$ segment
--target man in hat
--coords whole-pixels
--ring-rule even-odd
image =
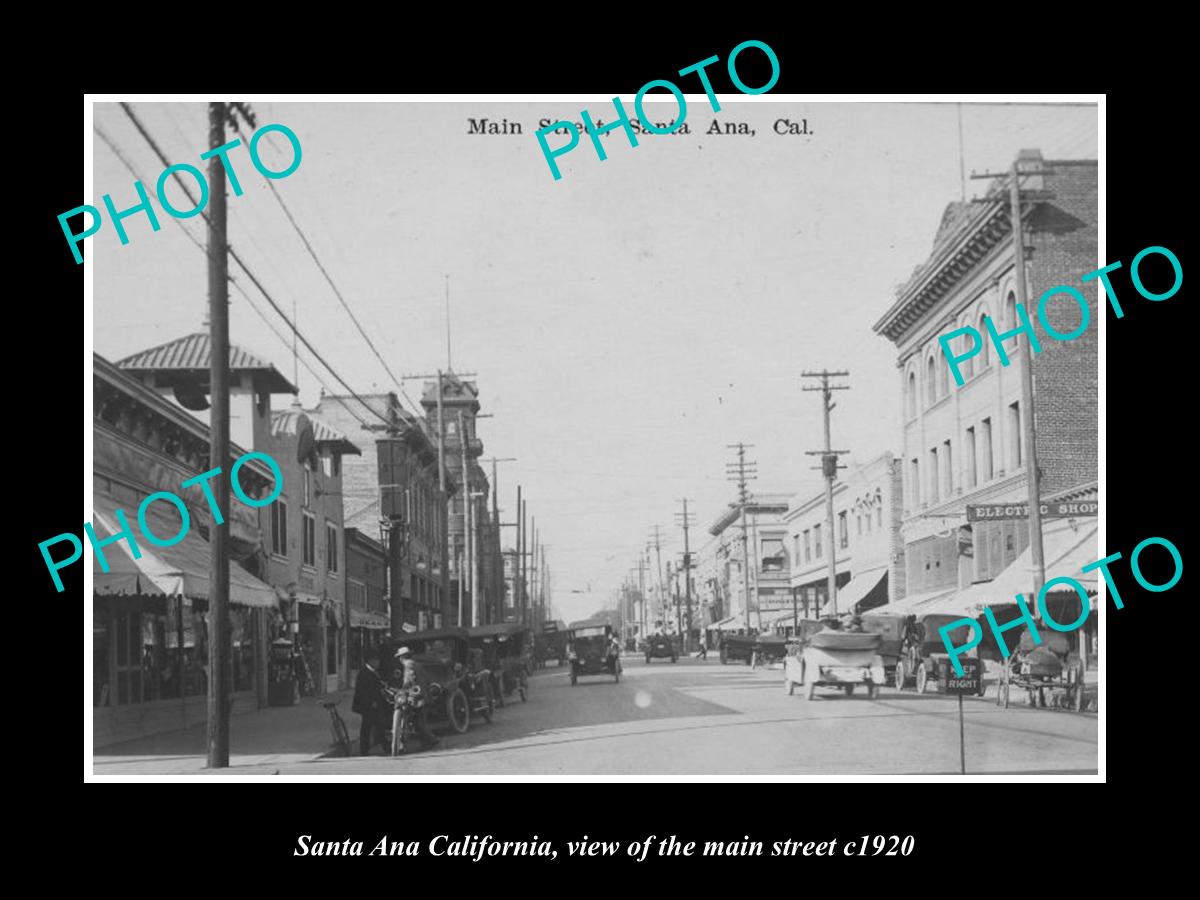
[[[401,646],[395,651],[395,659],[399,671],[395,673],[400,678],[400,689],[407,692],[414,688],[419,687],[425,692],[425,687],[421,685],[416,666],[409,647]],[[423,705],[418,708],[415,722],[417,733],[424,748],[429,748],[437,744],[440,740],[430,732],[426,718],[426,707]]]
[[[373,739],[383,745],[387,719],[390,714],[390,705],[387,701],[384,690],[384,685],[379,673],[380,652],[374,649],[368,651],[362,669],[358,672],[352,704],[352,711],[361,716],[359,741],[360,745],[360,755],[370,755]]]

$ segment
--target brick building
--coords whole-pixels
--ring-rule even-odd
[[[379,648],[382,639],[390,633],[390,621],[386,598],[387,582],[387,560],[385,547],[380,541],[354,528],[347,527],[345,531],[346,565],[346,592],[349,633],[348,650],[348,667],[351,687],[368,651]]]
[[[989,340],[980,353],[960,366],[965,383],[957,387],[937,337],[968,324],[987,336],[981,318],[988,315],[1001,333],[1016,328],[1013,242],[1006,179],[998,179],[989,192],[996,202],[948,204],[929,257],[919,265],[873,330],[895,343],[898,353],[899,400],[902,408],[903,483],[901,532],[906,560],[907,605],[915,607],[975,583],[989,581],[1013,564],[1029,544],[1027,520],[967,523],[966,505],[1026,501],[1028,493],[1023,421],[1032,411],[1036,428],[1043,499],[1074,495],[1097,480],[1097,288],[1086,289],[1092,324],[1077,338],[1063,342],[1047,336],[1036,322],[1037,298],[1057,284],[1079,285],[1080,276],[1097,268],[1097,164],[1093,161],[1043,161],[1038,151],[1021,151],[1021,170],[1043,170],[1047,174],[1023,179],[1022,189],[1040,192],[1025,213],[1029,310],[1043,350],[1031,356],[1025,335],[1003,342],[1011,363],[1002,366]],[[1048,306],[1049,322],[1062,333],[1079,325],[1079,308],[1066,297]],[[1034,410],[1022,409],[1021,366],[1032,365]],[[1047,533],[1047,559],[1053,556],[1055,536]],[[968,336],[957,339],[959,353],[966,352]]]
[[[746,524],[746,549],[750,572],[743,572],[741,516],[741,505],[732,502],[708,530],[717,541],[713,548],[717,563],[716,593],[722,598],[726,618],[709,627],[718,630],[744,630],[748,619],[750,629],[756,631],[775,614],[791,608],[790,563],[787,545],[788,528],[784,520],[790,498],[784,494],[762,494],[751,497],[745,506]],[[703,571],[697,579],[703,580]]]
[[[397,590],[389,583],[389,597],[397,593],[400,605],[389,599],[389,614],[393,631],[441,627],[448,611],[449,592],[444,589],[446,499],[439,487],[437,440],[426,431],[424,422],[402,408],[395,392],[354,396],[322,395],[314,412],[335,428],[349,435],[361,435],[362,455],[343,460],[344,525],[379,540],[391,557],[390,521],[381,503],[380,456],[382,452],[391,472],[389,487],[397,492],[393,501],[402,539],[394,544],[400,556],[400,582]],[[447,493],[454,490],[453,481],[447,477]]]

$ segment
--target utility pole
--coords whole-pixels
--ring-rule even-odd
[[[524,595],[522,582],[523,574],[523,562],[524,538],[522,488],[519,484],[517,488],[516,511],[516,520],[515,524],[517,529],[516,548],[516,557],[514,561],[514,575],[513,579],[514,591],[514,606],[518,622],[525,625],[524,606]]]
[[[228,261],[225,170],[219,154],[210,158],[208,171],[211,200],[208,216],[208,287],[210,334],[210,363],[211,421],[210,467],[219,473],[212,481],[214,495],[210,497],[218,513],[210,523],[209,618],[207,716],[207,767],[213,768],[229,767],[229,695],[231,668],[229,613],[229,473],[230,469]],[[209,102],[209,138],[210,150],[225,145],[225,122],[229,112],[224,102]]]
[[[639,554],[638,569],[638,577],[640,608],[641,628],[641,636],[644,641],[647,633],[647,627],[645,587],[645,560],[643,554]]]
[[[686,625],[684,641],[684,652],[691,652],[691,641],[693,628],[692,605],[691,557],[689,539],[689,529],[692,518],[688,511],[688,498],[682,498],[682,514],[676,513],[677,520],[682,527],[684,538],[684,546],[683,563],[686,606]]]
[[[522,615],[521,620],[523,624],[529,625],[529,608],[530,594],[528,589],[529,579],[529,564],[528,560],[529,532],[526,519],[527,501],[523,500],[520,503],[520,511],[522,551],[520,559],[520,564],[522,568],[522,576],[521,580],[522,590]]]
[[[1024,409],[1023,436],[1028,487],[1029,534],[1034,580],[1034,596],[1039,595],[1045,583],[1045,568],[1042,520],[1040,509],[1040,473],[1037,460],[1036,431],[1034,416],[1032,353],[1027,338],[1020,366],[1022,405]],[[1020,177],[1052,174],[1046,169],[1030,172],[1019,171],[1019,158],[1013,162],[1009,173],[994,173],[972,174],[972,179],[1009,177],[1009,202],[1014,249],[1014,275],[1016,283],[1016,302],[1023,309],[1027,309],[1026,254],[1022,216],[1022,193],[1030,200],[1043,200],[1051,198],[1048,191],[1021,191]],[[1084,632],[1080,630],[1081,657],[1087,660],[1083,645]],[[1038,615],[1035,603],[1034,616]]]
[[[663,570],[662,565],[659,527],[656,523],[654,527],[654,547],[656,555],[656,568],[658,592],[658,604],[660,608],[660,613],[663,617],[663,621],[665,626],[669,613],[668,602],[664,593]]]
[[[497,463],[505,461],[515,461],[517,458],[500,458],[492,457],[490,461],[492,465],[492,481],[491,485],[493,505],[493,516],[496,532],[496,541],[497,553],[495,563],[495,583],[498,587],[499,596],[496,602],[495,622],[500,622],[504,621],[504,585],[502,536],[498,502],[499,490],[498,486]]]
[[[829,547],[827,585],[829,615],[836,616],[838,612],[836,597],[836,559],[839,537],[835,530],[835,522],[833,496],[833,486],[839,468],[846,468],[838,464],[838,456],[850,452],[842,450],[831,450],[830,413],[836,405],[831,402],[832,391],[851,389],[846,385],[830,385],[830,377],[848,377],[848,371],[831,372],[825,369],[821,372],[802,372],[802,378],[817,378],[821,380],[820,387],[803,387],[802,391],[821,391],[823,399],[824,451],[806,451],[807,455],[819,455],[823,458],[821,467],[825,480],[826,516]]]
[[[460,409],[457,414],[460,449],[462,503],[462,550],[459,558],[458,575],[459,622],[460,626],[466,627],[465,591],[472,589],[471,599],[472,613],[476,607],[470,575],[472,560],[471,533],[471,490],[468,451],[463,413]],[[476,625],[472,614],[470,626]]]
[[[754,480],[757,476],[755,462],[747,462],[745,458],[745,450],[754,446],[740,442],[736,444],[727,445],[728,449],[737,449],[737,462],[726,464],[727,480],[736,482],[738,486],[738,502],[740,509],[740,521],[742,556],[742,577],[744,597],[744,627],[747,634],[751,632],[750,619],[750,579],[746,511],[749,495],[746,485],[749,480]]]

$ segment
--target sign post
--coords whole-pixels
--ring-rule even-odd
[[[957,695],[960,730],[960,752],[961,774],[966,774],[965,759],[965,732],[963,706],[963,694],[977,695],[980,691],[982,676],[982,661],[977,658],[965,658],[960,660],[963,671],[962,677],[954,675],[950,667],[946,667],[942,687],[946,693]]]

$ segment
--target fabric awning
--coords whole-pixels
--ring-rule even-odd
[[[884,567],[853,576],[851,580],[836,591],[837,606],[839,610],[851,610],[878,586],[888,573],[888,568]]]
[[[351,627],[384,630],[391,628],[389,618],[380,614],[354,608],[349,609]]]
[[[874,614],[898,614],[907,615],[946,611],[944,607],[957,588],[944,588],[939,590],[910,595],[892,603],[873,608],[870,612]],[[841,604],[839,594],[839,609]]]
[[[102,550],[110,569],[107,573],[102,571],[98,558],[93,553],[93,585],[96,594],[181,595],[201,599],[208,598],[210,558],[209,545],[196,529],[195,522],[181,542],[168,547],[156,546],[145,540],[138,528],[135,511],[105,494],[96,494],[93,499],[93,524],[98,540],[110,537],[121,531],[115,510],[122,509],[126,521],[134,533],[141,555],[134,560],[129,542],[123,539],[107,545]],[[274,589],[230,560],[230,603],[252,607],[277,608],[277,601]],[[160,538],[168,538],[179,533],[181,525],[179,513],[166,502],[155,503],[147,512],[146,523],[150,531]]]
[[[720,631],[730,628],[744,627],[743,616],[730,616],[720,621],[708,626],[709,630],[716,630]]]
[[[1089,595],[1096,595],[1098,569],[1084,574],[1081,568],[1104,556],[1098,549],[1097,536],[1098,525],[1093,520],[1073,530],[1068,519],[1054,519],[1043,527],[1043,544],[1046,582],[1057,577],[1069,577],[1083,585]],[[985,607],[1016,604],[1016,594],[1022,594],[1028,607],[1032,610],[1036,601],[1031,548],[1027,548],[1015,561],[991,581],[976,584],[958,593],[947,611],[972,616],[982,615]],[[1068,584],[1061,589],[1075,593]]]

